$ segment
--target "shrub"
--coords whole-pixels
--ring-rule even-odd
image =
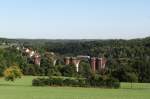
[[[53,85],[60,86],[64,85],[63,84],[63,78],[49,78],[49,81],[50,79],[53,83]]]
[[[52,77],[48,78],[39,78],[33,79],[32,84],[34,86],[49,86],[47,85],[52,86],[78,86],[82,87],[86,85],[84,84],[86,84],[84,79],[73,78],[69,77],[70,78],[56,77]]]
[[[115,88],[119,88],[120,86],[120,82],[116,79],[109,77],[105,78],[101,76],[92,76],[92,77],[88,79],[78,78],[67,77],[67,78],[62,77],[58,77],[42,78],[37,78],[32,81],[32,85],[35,86],[66,86],[81,87],[100,87]]]
[[[107,78],[105,82],[106,82],[106,86],[110,88],[119,88],[120,87],[120,83],[119,80],[118,80],[114,78],[110,77],[111,78]]]
[[[13,81],[17,78],[21,78],[22,74],[20,68],[17,66],[11,66],[5,70],[4,73],[5,80],[10,81],[8,80]]]
[[[92,87],[102,87],[115,88],[119,88],[120,87],[120,83],[119,80],[116,79],[108,76],[105,77],[104,75],[104,77],[99,75],[94,75],[90,77],[88,82],[89,84],[87,85],[90,85]]]
[[[38,79],[33,79],[32,81],[32,85],[37,86],[48,86],[49,84],[49,80],[48,80],[45,78],[36,78]]]

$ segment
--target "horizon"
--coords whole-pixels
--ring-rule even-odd
[[[107,40],[111,39],[109,40],[113,39],[111,40],[116,39],[128,40],[137,39],[143,39],[149,37],[150,37],[150,35],[145,35],[147,36],[142,35],[144,36],[130,37],[126,38],[122,37],[110,37],[106,38],[108,37],[104,38],[101,38],[97,37],[99,38],[93,37],[95,38],[89,37],[90,38],[86,37],[85,39],[85,37],[71,38],[65,38],[57,37],[59,38],[55,37],[51,38],[43,37],[44,38],[36,37],[18,37],[4,36],[0,36],[0,38],[9,39],[38,39],[51,40],[58,40],[56,39],[61,40],[83,40],[81,39],[85,40],[83,39],[88,40]]]
[[[4,37],[0,37],[0,39],[6,39],[19,40],[130,40],[141,39],[150,38],[150,36],[146,36],[144,37],[132,38],[126,39],[128,38],[107,38],[103,39],[99,38],[73,38],[75,39],[69,38],[12,38]]]
[[[91,0],[75,0],[77,1],[69,0],[55,0],[57,1],[47,0],[42,1],[40,0],[21,0],[23,1],[15,0],[7,0],[3,1],[0,1],[0,37],[9,38],[41,39],[132,39],[150,37],[150,13],[149,15],[150,8],[149,3],[150,5],[150,0],[144,0],[140,1],[134,0],[130,1],[130,0],[123,1],[115,0]]]

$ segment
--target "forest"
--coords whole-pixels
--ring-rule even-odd
[[[146,83],[150,82],[150,37],[146,37],[148,38],[138,39],[124,40],[120,39],[106,40],[57,40],[32,39],[12,39],[0,38],[0,76],[3,76],[6,69],[15,64],[16,65],[21,69],[23,75],[45,76],[55,76],[76,77],[88,77],[92,74],[90,66],[87,62],[88,61],[84,61],[80,63],[80,69],[79,73],[76,73],[75,68],[74,66],[70,65],[65,65],[63,60],[65,56],[69,56],[86,55],[93,57],[104,57],[107,59],[106,70],[105,74],[102,75],[97,72],[96,73],[97,75],[106,76],[112,77],[119,80],[121,82],[142,82]],[[17,47],[24,48],[22,47],[30,48],[39,52],[41,56],[41,65],[39,66],[32,63],[29,58],[23,55],[21,51],[16,49]],[[50,54],[51,52],[55,53],[55,58],[57,58],[56,66],[53,66],[52,61],[54,57]],[[47,56],[45,55],[49,53]]]

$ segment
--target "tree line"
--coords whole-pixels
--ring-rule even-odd
[[[150,37],[146,37],[148,38],[139,39],[125,40],[39,40],[26,40],[12,40],[2,39],[2,42],[12,43],[13,41],[20,46],[29,47],[39,51],[42,56],[41,59],[41,66],[39,66],[29,63],[27,58],[23,56],[22,56],[21,52],[17,51],[16,49],[12,47],[10,48],[0,49],[0,75],[2,76],[5,69],[12,65],[13,63],[18,64],[18,65],[21,69],[23,74],[26,75],[44,75],[65,76],[74,76],[89,77],[90,74],[91,76],[91,71],[90,66],[87,61],[85,61],[81,62],[80,66],[80,70],[78,74],[75,71],[74,66],[68,66],[64,65],[63,61],[63,57],[66,56],[86,55],[100,57],[106,57],[107,59],[107,71],[104,75],[108,75],[117,79],[121,82],[150,82]],[[45,52],[53,52],[57,54],[58,60],[55,67],[53,65],[51,60],[51,56],[47,57],[44,56]]]

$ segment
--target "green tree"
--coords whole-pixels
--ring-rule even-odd
[[[71,77],[77,76],[77,74],[76,69],[74,65],[68,65],[64,66],[61,70],[62,75],[64,76]]]
[[[138,76],[134,73],[127,73],[128,81],[131,82],[131,89],[133,87],[132,83],[134,82],[138,82]]]

